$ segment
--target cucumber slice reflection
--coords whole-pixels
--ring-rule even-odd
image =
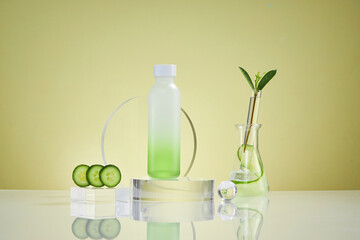
[[[113,219],[105,219],[101,221],[100,228],[100,234],[105,238],[109,240],[116,238],[119,234],[121,229],[121,225],[119,221],[115,218]]]

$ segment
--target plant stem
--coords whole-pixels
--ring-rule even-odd
[[[249,136],[249,132],[251,128],[251,127],[253,123],[253,119],[254,113],[256,102],[257,96],[257,92],[254,92],[254,100],[251,113],[250,124],[250,129],[249,128],[249,123],[247,123],[246,135],[244,145],[244,153],[246,149]]]

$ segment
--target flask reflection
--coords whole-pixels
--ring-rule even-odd
[[[264,219],[264,216],[269,204],[269,200],[266,196],[260,197],[241,197],[237,196],[232,202],[223,202],[219,205],[218,210],[218,216],[223,220],[232,220],[233,222],[235,233],[238,240],[257,240],[259,236]]]

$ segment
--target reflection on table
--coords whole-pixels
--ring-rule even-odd
[[[179,226],[180,239],[184,240],[201,239],[236,240],[250,238],[261,240],[285,240],[290,239],[294,240],[313,239],[360,239],[360,230],[359,226],[360,218],[360,191],[306,191],[298,192],[291,191],[287,192],[269,192],[270,204],[266,211],[266,215],[264,219],[264,211],[266,204],[261,205],[261,201],[248,201],[243,198],[233,200],[232,205],[228,204],[221,208],[220,214],[216,214],[211,220],[188,222],[164,222],[163,226],[171,229],[170,233],[177,233],[175,226]],[[69,216],[71,205],[69,191],[15,191],[1,190],[0,195],[0,238],[9,240],[22,239],[32,240],[45,239],[61,240],[66,239],[79,239],[73,235],[72,225],[77,217]],[[128,197],[127,206],[129,210],[127,216],[120,217],[116,210],[116,204],[113,204],[111,215],[107,216],[99,210],[104,209],[98,203],[80,209],[90,209],[88,213],[97,213],[79,224],[83,224],[83,231],[77,231],[80,238],[85,237],[86,229],[87,221],[92,220],[117,219],[121,224],[119,235],[113,239],[126,239],[143,240],[148,238],[148,224],[149,226],[149,237],[152,236],[152,229],[154,222],[138,221],[133,219]],[[217,198],[213,204],[218,210],[220,203]],[[151,211],[142,215],[150,220]],[[204,215],[208,210],[195,209]],[[95,239],[96,231],[91,236]],[[89,226],[96,226],[99,224],[89,224]],[[155,229],[162,227],[160,223]],[[210,206],[205,203],[206,209]],[[100,233],[104,234],[103,229]]]
[[[236,236],[238,240],[257,240],[259,236],[263,222],[266,210],[269,204],[269,200],[266,196],[254,197],[245,197],[237,196],[232,202],[228,201],[223,202],[219,205],[218,210],[218,214],[221,219],[227,221],[232,219]]]
[[[110,219],[94,219],[76,218],[72,225],[72,231],[75,237],[79,239],[84,239],[88,238],[95,239],[99,239],[104,238],[110,240],[116,238],[119,234],[121,229],[121,225],[118,219],[114,218]]]
[[[72,224],[72,231],[75,237],[82,239],[88,238],[95,239],[105,238],[110,239],[116,238],[119,234],[121,229],[120,221],[115,218],[129,218],[134,221],[146,222],[146,232],[147,240],[180,240],[181,224],[190,224],[193,238],[196,239],[196,231],[194,222],[214,220],[214,197],[212,193],[212,184],[208,185],[200,183],[176,182],[176,188],[171,187],[171,183],[168,182],[134,181],[136,189],[129,190],[122,188],[112,192],[107,190],[102,189],[98,192],[94,189],[85,190],[81,188],[82,196],[75,188],[73,191],[74,198],[71,203],[71,215],[77,217]],[[234,239],[243,239],[252,240],[258,239],[266,210],[269,203],[268,197],[237,197],[231,202],[221,202],[218,208],[218,215],[221,220],[226,221],[232,220],[235,229],[234,234]],[[181,201],[176,200],[171,194],[175,194]],[[114,197],[110,196],[115,193]]]
[[[135,221],[147,222],[147,240],[176,240],[180,239],[180,224],[190,224],[193,238],[196,239],[196,232],[193,222],[200,221],[206,221],[214,219],[214,207],[213,180],[191,180],[187,178],[174,181],[163,181],[148,179],[134,179],[132,189],[118,188],[120,189],[96,189],[72,188],[71,195],[71,216],[77,217],[72,224],[73,235],[79,239],[83,239],[87,238],[96,239],[104,238],[109,239],[115,238],[120,232],[121,227],[120,222],[115,218],[128,217]]]

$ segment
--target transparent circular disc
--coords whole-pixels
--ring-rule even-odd
[[[152,201],[156,202],[167,201],[202,201],[213,200],[214,186],[214,180],[209,179],[181,177],[174,179],[162,179],[140,178],[135,178],[131,179],[131,197],[133,200]]]
[[[122,184],[127,186],[129,182],[124,179],[134,178],[138,176],[145,176],[147,172],[147,144],[148,140],[147,136],[148,114],[148,104],[146,96],[139,96],[130,98],[124,101],[113,110],[107,119],[102,133],[101,144],[101,149],[104,165],[111,164],[118,165],[123,175],[123,179]],[[197,141],[195,127],[188,113],[182,107],[181,120],[181,175],[187,177],[194,163],[197,149]]]

